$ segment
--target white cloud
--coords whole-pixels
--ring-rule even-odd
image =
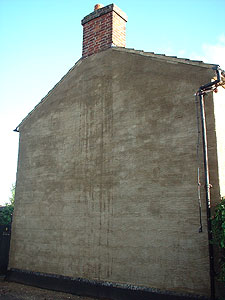
[[[190,52],[183,49],[182,49],[175,51],[172,47],[168,47],[163,49],[159,49],[154,52],[159,53],[164,53],[169,56],[170,55],[175,55],[180,58],[188,58],[192,60],[199,60],[204,62],[207,63],[220,65],[221,69],[225,69],[225,34],[221,34],[217,39],[217,41],[215,44],[203,43],[201,47],[197,53],[196,51]]]
[[[196,59],[201,60],[207,63],[218,64],[219,64],[222,69],[225,69],[225,36],[224,34],[219,37],[218,36],[218,41],[217,43],[213,45],[204,43],[202,46],[202,55],[196,55],[194,52],[191,56],[191,59]]]

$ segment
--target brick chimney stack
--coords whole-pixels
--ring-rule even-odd
[[[94,8],[95,10],[91,13],[82,19],[81,23],[83,26],[83,47],[82,56],[86,57],[99,52],[108,48],[116,46],[121,47],[125,47],[125,33],[126,29],[127,15],[119,8],[115,4],[111,4],[104,7],[100,4],[96,4]]]

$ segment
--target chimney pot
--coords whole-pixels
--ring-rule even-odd
[[[103,7],[103,5],[101,4],[96,4],[94,7],[94,9],[95,11]]]

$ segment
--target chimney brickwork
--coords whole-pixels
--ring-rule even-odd
[[[114,4],[111,4],[102,8],[99,4],[95,6],[95,11],[85,17],[81,22],[83,26],[83,47],[82,56],[85,57],[89,56],[93,54],[114,46],[125,47],[126,30],[126,26],[127,18],[126,14]]]

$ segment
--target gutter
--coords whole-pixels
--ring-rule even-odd
[[[12,131],[16,132],[19,132],[19,126],[18,126]]]
[[[205,94],[212,91],[216,90],[217,86],[220,85],[221,79],[221,71],[218,65],[213,68],[216,72],[217,79],[200,87],[196,95],[199,96],[199,100],[201,116],[202,135],[203,145],[204,167],[205,180],[206,198],[207,223],[209,247],[209,252],[210,274],[211,297],[211,299],[215,299],[215,282],[214,259],[214,254],[213,245],[211,244],[212,236],[211,213],[211,207],[210,188],[212,187],[209,180],[209,176],[208,155],[207,137],[206,120],[205,111],[204,98]]]

